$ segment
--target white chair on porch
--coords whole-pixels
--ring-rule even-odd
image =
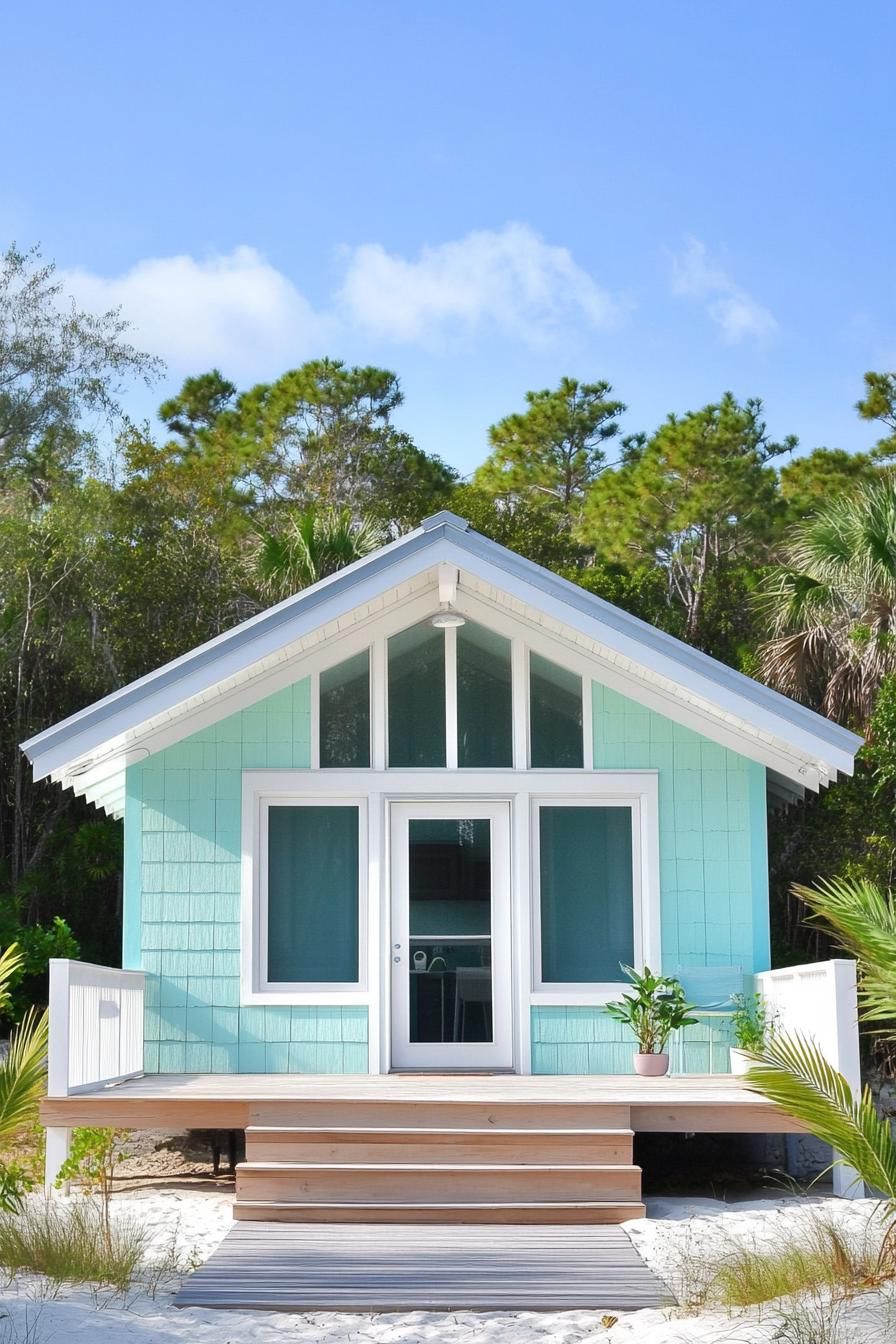
[[[731,1018],[735,1006],[735,996],[745,992],[745,978],[742,966],[729,965],[698,967],[681,965],[676,968],[675,975],[682,985],[687,1001],[693,1005],[699,1017],[713,1019]],[[673,1068],[676,1073],[684,1072],[684,1048],[683,1033],[678,1031],[673,1042]],[[712,1072],[712,1048],[710,1044],[710,1072]]]

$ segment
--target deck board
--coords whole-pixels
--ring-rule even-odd
[[[509,1310],[557,1311],[579,1309],[626,1311],[672,1303],[667,1286],[650,1270],[620,1226],[441,1226],[367,1225],[337,1226],[259,1222],[235,1225],[209,1260],[186,1281],[175,1300],[175,1306],[264,1310],[404,1311]]]
[[[775,1105],[747,1090],[740,1080],[729,1075],[681,1075],[655,1079],[624,1075],[497,1075],[444,1073],[381,1075],[225,1074],[147,1074],[113,1086],[42,1101],[41,1118],[46,1125],[122,1125],[133,1128],[184,1127],[245,1128],[248,1124],[275,1123],[278,1103],[286,1123],[298,1123],[302,1103],[358,1104],[392,1102],[425,1107],[432,1102],[553,1108],[588,1105],[604,1108],[602,1124],[612,1125],[609,1108],[621,1107],[617,1123],[637,1131],[796,1132],[802,1127]]]

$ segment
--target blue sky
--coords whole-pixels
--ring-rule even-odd
[[[852,412],[866,368],[896,367],[892,72],[896,11],[891,2],[607,3],[442,0],[299,3],[34,3],[5,12],[2,35],[0,241],[41,242],[86,305],[122,303],[142,343],[168,360],[169,380],[150,400],[135,391],[130,408],[144,414],[185,375],[217,364],[242,387],[322,353],[395,368],[407,395],[402,421],[421,445],[468,471],[485,455],[488,424],[522,405],[525,389],[553,385],[561,375],[609,379],[629,408],[625,429],[652,429],[665,415],[714,401],[724,390],[763,397],[773,434],[798,433],[802,446],[867,447],[876,434]]]

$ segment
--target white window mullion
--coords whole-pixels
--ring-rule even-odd
[[[387,640],[382,638],[374,641],[371,650],[371,765],[374,770],[385,770],[387,762]]]
[[[446,764],[448,768],[456,769],[458,765],[458,727],[457,704],[457,631],[455,627],[447,627],[445,631],[446,723],[445,721],[446,741]]]
[[[528,767],[529,755],[529,701],[528,678],[528,649],[522,640],[514,639],[512,643],[511,662],[513,733],[513,765],[516,770],[524,770]]]
[[[320,740],[321,734],[320,711],[320,670],[315,670],[311,675],[310,708],[311,723],[310,762],[311,768],[315,770],[320,769]]]
[[[583,756],[583,763],[585,770],[594,769],[593,708],[592,679],[582,676],[583,700],[582,714],[584,743]]]

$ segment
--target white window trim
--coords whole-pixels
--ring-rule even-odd
[[[657,785],[656,774],[646,780],[647,787],[637,793],[611,791],[622,781],[616,771],[588,777],[602,786],[585,795],[579,791],[568,796],[534,794],[531,799],[529,862],[531,878],[531,950],[532,984],[531,1000],[532,1004],[580,1006],[597,1005],[618,1000],[625,985],[625,981],[601,982],[563,982],[542,980],[540,836],[540,811],[543,806],[628,807],[632,813],[633,941],[633,958],[636,969],[648,965],[658,969],[661,965],[661,933]]]
[[[368,1002],[367,984],[369,899],[368,878],[370,845],[368,835],[368,797],[359,794],[309,792],[303,787],[310,771],[290,771],[289,786],[267,788],[247,785],[248,781],[267,772],[245,772],[243,783],[243,823],[241,899],[241,1003],[248,1005],[358,1004]],[[358,920],[358,951],[359,979],[353,982],[273,982],[268,980],[266,967],[268,938],[267,916],[268,814],[271,806],[299,806],[304,807],[343,806],[357,808],[359,829]],[[321,772],[326,778],[334,772]]]
[[[540,963],[533,955],[534,886],[537,876],[532,864],[533,804],[561,800],[638,802],[640,820],[641,890],[641,947],[634,950],[648,965],[661,966],[659,843],[658,838],[658,772],[654,770],[585,771],[443,770],[347,770],[272,769],[244,770],[242,797],[242,953],[241,1004],[355,1004],[368,1006],[370,1073],[390,1070],[390,948],[388,806],[393,802],[462,798],[511,802],[511,862],[515,1067],[522,1074],[530,1072],[530,1008],[535,1005],[598,1006],[618,998],[625,985],[535,988],[533,976]],[[278,800],[360,801],[366,808],[367,844],[363,907],[366,923],[360,955],[364,984],[353,991],[310,990],[303,986],[280,993],[261,990],[253,980],[258,889],[255,877],[259,798]]]

